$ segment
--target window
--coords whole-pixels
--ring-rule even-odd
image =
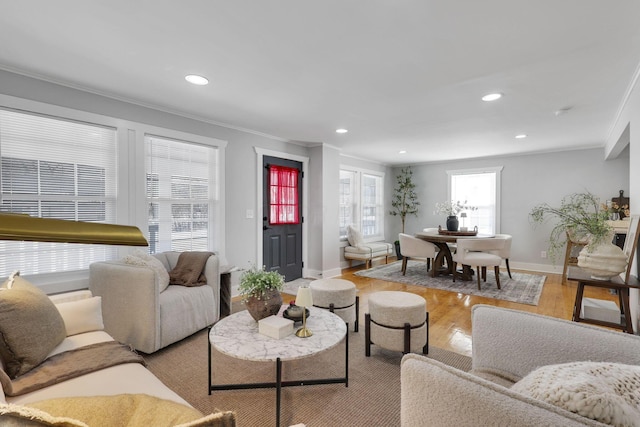
[[[150,252],[155,253],[169,250],[178,251],[209,251],[219,246],[218,236],[214,233],[217,228],[212,225],[219,221],[218,158],[218,148],[148,135],[145,136],[147,201]]]
[[[451,200],[463,202],[466,201],[470,205],[477,207],[477,210],[467,212],[467,217],[464,224],[459,224],[472,228],[477,225],[479,233],[486,234],[494,234],[500,232],[499,222],[500,216],[500,184],[502,167],[495,167],[495,168],[460,170],[447,171],[449,178]]]
[[[116,218],[116,129],[93,124],[75,122],[53,117],[0,109],[0,211],[24,213],[39,217],[82,221],[114,223]],[[90,263],[115,257],[115,247],[100,245],[86,245],[34,242],[14,242],[0,241],[0,278],[9,275],[11,271],[18,269],[24,274],[34,274],[86,269]]]
[[[298,169],[283,166],[271,165],[269,168],[269,187],[270,195],[269,199],[270,209],[270,224],[299,224],[298,187]]]
[[[365,171],[342,169],[340,173],[339,200],[339,222],[340,238],[347,238],[347,226],[352,225],[361,231],[365,239],[375,240],[384,237],[383,181],[384,175]]]

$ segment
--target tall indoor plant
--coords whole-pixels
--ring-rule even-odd
[[[265,271],[264,268],[258,269],[255,265],[243,273],[240,279],[239,291],[243,301],[252,317],[257,321],[261,319],[278,313],[283,301],[280,292],[284,287],[284,277],[276,271]]]
[[[417,216],[419,203],[415,190],[416,186],[412,178],[413,172],[410,166],[401,169],[399,174],[396,177],[396,184],[392,197],[390,215],[395,216],[399,216],[401,220],[401,232],[405,233],[405,223],[408,215],[412,215]],[[402,259],[400,252],[399,241],[396,239],[395,243],[397,259]]]

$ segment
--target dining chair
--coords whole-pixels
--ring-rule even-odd
[[[510,269],[509,260],[512,241],[512,236],[508,234],[495,234],[494,239],[504,239],[504,245],[502,249],[491,251],[489,252],[501,257],[505,262],[508,273],[509,278],[512,279],[512,275]]]
[[[402,274],[406,275],[407,264],[409,259],[415,259],[425,261],[427,266],[427,272],[431,267],[432,262],[436,256],[437,248],[434,244],[404,233],[399,233],[400,250],[402,257]]]
[[[490,252],[501,250],[505,243],[505,239],[485,238],[470,238],[468,239],[457,239],[457,250],[453,257],[453,280],[455,283],[456,271],[456,267],[458,263],[464,266],[476,267],[478,285],[478,289],[481,290],[481,267],[482,269],[482,278],[486,283],[486,267],[493,266],[496,279],[497,288],[500,289],[499,268],[502,262],[502,257]]]

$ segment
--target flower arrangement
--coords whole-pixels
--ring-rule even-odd
[[[555,218],[557,222],[551,231],[549,242],[549,254],[554,260],[564,247],[566,240],[566,233],[570,233],[575,240],[588,240],[590,249],[605,241],[613,230],[607,222],[609,215],[605,205],[604,210],[598,198],[590,193],[576,193],[566,196],[561,200],[560,207],[552,207],[546,203],[535,206],[531,211],[529,215],[531,222],[535,225],[545,222],[551,218]]]
[[[240,278],[239,291],[243,298],[243,300],[253,297],[260,300],[271,290],[281,291],[284,286],[284,277],[276,271],[265,271],[264,266],[259,270],[254,264],[250,269],[245,271]]]
[[[610,217],[610,219],[614,219],[615,216],[622,218],[631,216],[630,215],[629,205],[625,204],[621,206],[616,202],[609,202],[605,203],[602,203],[600,207],[604,211],[608,213]]]
[[[456,201],[457,202],[449,201],[435,204],[435,214],[445,215],[450,216],[457,216],[461,211],[472,210],[470,211],[477,210],[477,207],[468,205],[466,199],[464,202]]]

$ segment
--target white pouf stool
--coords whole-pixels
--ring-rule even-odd
[[[342,279],[319,279],[311,282],[309,286],[311,288],[314,307],[325,309],[330,311],[342,318],[345,322],[354,324],[354,331],[358,333],[359,302],[359,298],[356,294],[356,286],[350,281]]]
[[[370,294],[368,302],[369,312],[365,314],[365,328],[366,356],[370,357],[371,343],[386,349],[405,353],[420,351],[424,354],[428,354],[428,328],[429,314],[426,310],[426,300],[420,296],[412,293],[396,291],[383,291]]]

